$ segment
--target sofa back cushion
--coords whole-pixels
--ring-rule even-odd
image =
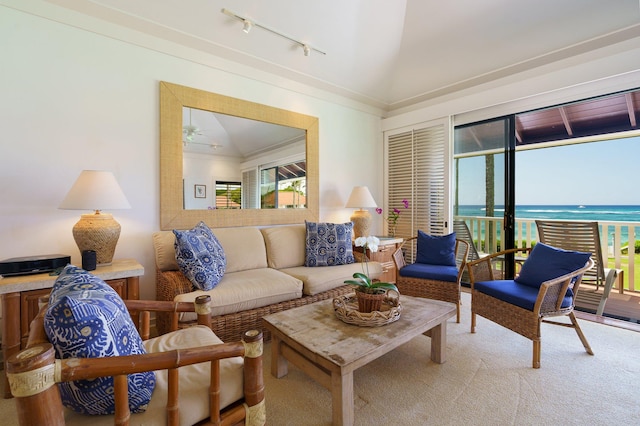
[[[300,224],[298,225],[274,226],[261,229],[265,242],[267,252],[268,266],[275,269],[290,268],[304,265],[305,259],[305,238],[306,232],[305,225]]]
[[[226,271],[227,273],[252,269],[267,268],[267,259],[264,239],[258,227],[233,227],[231,228],[213,228],[212,230],[223,248],[227,259]]]
[[[154,248],[155,260],[157,269],[161,271],[168,271],[179,270],[179,268],[176,260],[175,245],[175,234],[171,231],[159,231],[152,234]]]
[[[263,268],[267,267],[266,249],[264,239],[258,227],[233,227],[231,228],[211,228],[213,233],[222,247],[226,257],[226,273],[250,269]],[[161,271],[179,270],[175,255],[175,237],[172,231],[160,231],[153,234],[153,241],[157,268]]]

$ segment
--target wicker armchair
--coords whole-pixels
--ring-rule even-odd
[[[461,306],[460,297],[461,287],[460,289],[462,275],[465,269],[466,260],[469,252],[469,244],[465,241],[457,239],[455,244],[456,274],[449,275],[446,279],[442,277],[437,278],[433,275],[429,274],[422,277],[408,276],[403,275],[403,268],[407,265],[403,249],[407,243],[417,240],[417,236],[405,240],[401,246],[393,253],[393,257],[396,268],[396,284],[400,293],[405,295],[445,301],[455,304],[457,309],[456,322],[460,323],[460,312]],[[436,268],[440,265],[434,265]]]
[[[514,280],[495,280],[492,259],[509,253],[524,252],[531,252],[532,249],[509,249],[489,255],[480,259],[467,263],[471,284],[472,297],[471,310],[471,334],[476,332],[476,314],[503,326],[533,341],[533,368],[540,368],[541,350],[541,322],[574,328],[588,354],[594,354],[578,323],[574,313],[575,296],[578,292],[582,275],[595,264],[590,257],[584,266],[540,283],[538,288],[521,284]],[[571,324],[547,320],[545,318],[565,315],[570,317]],[[530,256],[522,267],[521,274],[527,267],[527,263],[533,264]],[[535,247],[544,246],[544,244],[539,244]]]
[[[140,420],[129,409],[127,375],[142,372],[167,370],[162,391],[158,380],[147,412],[151,412],[154,399],[160,400],[158,405],[166,405],[164,416],[162,410],[156,409],[166,421],[153,424],[180,425],[180,393],[185,399],[182,403],[193,404],[193,391],[189,395],[188,379],[182,380],[183,373],[193,375],[194,371],[180,369],[200,363],[210,364],[210,382],[208,396],[203,397],[208,401],[209,418],[197,424],[204,425],[265,425],[265,415],[262,361],[262,334],[258,331],[245,332],[242,342],[224,343],[193,347],[195,341],[193,335],[179,335],[197,330],[197,336],[214,336],[208,340],[217,340],[209,328],[209,310],[210,298],[206,297],[197,302],[199,306],[189,303],[132,300],[124,301],[144,341],[150,337],[150,312],[170,312],[176,324],[179,312],[198,312],[198,323],[207,327],[193,327],[171,333],[172,337],[181,336],[176,340],[185,342],[184,347],[174,350],[136,355],[93,358],[71,358],[56,360],[53,346],[49,342],[43,326],[46,300],[38,316],[32,321],[27,348],[9,358],[7,362],[7,374],[16,405],[20,425],[41,425],[90,424],[94,425],[111,424],[122,425],[135,424]],[[114,376],[115,416],[86,416],[63,409],[60,392],[56,383],[68,381],[86,380]],[[221,410],[221,361],[233,357],[244,357],[243,370],[244,384],[239,385],[245,397]]]
[[[598,315],[603,315],[605,305],[613,286],[619,275],[622,277],[623,270],[607,268],[607,259],[603,255],[598,222],[560,221],[554,221],[536,220],[536,224],[540,242],[568,250],[590,252],[595,263],[594,267],[585,273],[582,282],[594,285],[596,289],[584,288],[577,297],[578,305],[592,310]],[[598,292],[600,284],[604,287],[602,293]],[[622,292],[622,278],[620,278],[620,292]]]

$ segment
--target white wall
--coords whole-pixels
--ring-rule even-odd
[[[382,156],[379,114],[349,106],[349,101],[333,102],[334,95],[324,94],[305,87],[277,79],[278,84],[270,84],[258,79],[243,77],[237,68],[225,61],[200,54],[198,62],[121,41],[79,28],[99,25],[69,13],[73,26],[45,19],[0,5],[0,259],[41,254],[62,253],[71,255],[72,262],[80,265],[80,256],[70,231],[82,213],[57,208],[82,169],[113,170],[133,209],[112,212],[123,227],[115,258],[134,257],[146,268],[141,283],[142,298],[155,298],[154,264],[151,234],[159,228],[159,81],[166,81],[269,105],[318,117],[320,126],[320,220],[347,221],[352,211],[343,207],[354,185],[367,184],[378,202],[382,202]],[[65,21],[67,12],[56,11],[56,18]],[[382,231],[382,222],[377,220],[378,231]]]

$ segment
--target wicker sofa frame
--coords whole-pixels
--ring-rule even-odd
[[[271,333],[262,325],[262,317],[274,313],[345,295],[354,292],[352,285],[345,285],[312,295],[304,295],[298,298],[248,310],[211,317],[211,328],[218,337],[224,341],[231,341],[238,340],[246,330],[255,329],[262,331],[265,342],[270,341]],[[162,271],[156,268],[156,300],[173,301],[177,295],[193,291],[191,282],[179,271]],[[177,316],[171,316],[165,313],[157,313],[156,318],[156,324],[159,333],[163,334],[167,330],[187,327],[196,324],[196,321],[186,322],[178,322]]]

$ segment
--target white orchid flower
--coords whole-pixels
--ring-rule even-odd
[[[368,249],[372,252],[376,252],[378,251],[378,247],[380,242],[378,238],[374,236],[368,236],[366,239],[366,245]]]
[[[357,237],[354,242],[356,247],[362,247],[366,246],[367,242],[367,238],[365,237]]]

